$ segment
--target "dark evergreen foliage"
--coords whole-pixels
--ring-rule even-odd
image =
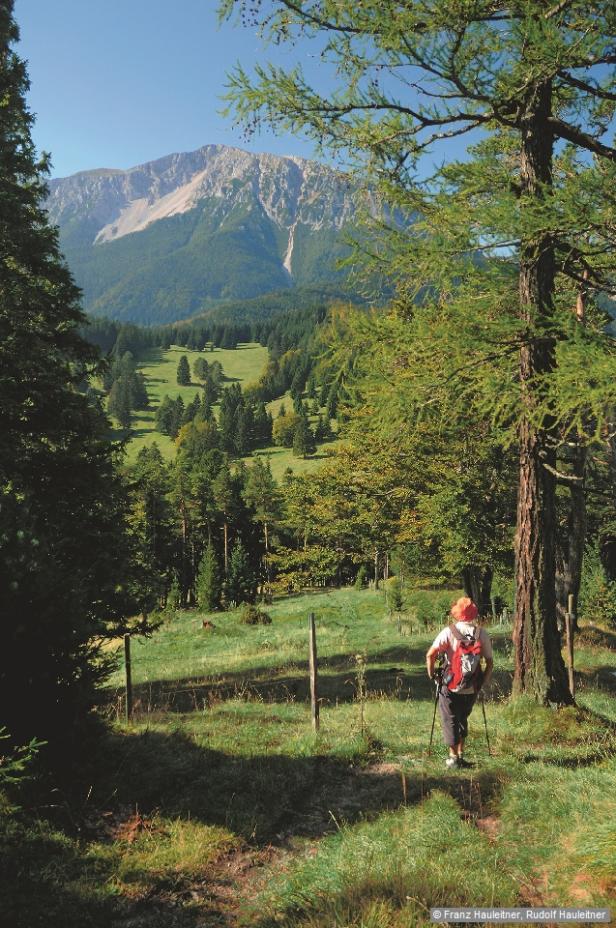
[[[11,0],[3,0],[0,7],[0,363],[0,610],[2,625],[0,688],[3,722],[16,740],[38,735],[54,745],[71,738],[87,721],[98,683],[105,677],[107,665],[93,641],[121,623],[137,606],[128,594],[132,555],[125,530],[124,495],[115,472],[113,450],[106,438],[109,425],[89,396],[76,388],[98,369],[97,351],[80,336],[86,321],[79,308],[79,294],[59,253],[56,232],[48,224],[45,209],[47,160],[38,160],[31,138],[32,117],[25,104],[28,81],[24,62],[11,50],[18,37]]]
[[[234,545],[231,552],[228,575],[225,582],[225,596],[227,603],[236,605],[253,602],[256,594],[256,579],[245,549],[243,543],[238,540]]]
[[[190,385],[190,370],[188,360],[186,355],[182,355],[179,360],[177,368],[177,383],[180,385]]]
[[[221,585],[219,567],[213,544],[210,540],[200,563],[196,587],[198,604],[202,610],[209,612],[219,608],[221,603]]]

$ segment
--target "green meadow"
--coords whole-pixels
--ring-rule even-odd
[[[175,445],[172,439],[156,431],[155,426],[156,410],[165,394],[173,398],[181,396],[186,405],[201,391],[201,384],[196,380],[188,386],[177,385],[177,367],[180,356],[186,354],[191,370],[197,357],[203,357],[210,363],[216,360],[222,365],[227,385],[236,382],[243,386],[257,381],[266,364],[268,356],[267,348],[255,343],[240,344],[236,349],[217,349],[200,352],[174,346],[166,350],[158,349],[150,351],[139,362],[138,369],[145,377],[150,404],[148,409],[139,411],[133,417],[131,436],[127,446],[127,462],[134,461],[140,449],[156,442],[166,460],[171,460],[175,453]],[[296,473],[310,472],[318,468],[328,456],[334,444],[329,442],[319,446],[315,455],[305,459],[294,457],[291,450],[273,445],[253,452],[255,456],[269,457],[273,475],[279,481],[289,466]],[[283,403],[288,412],[292,410],[293,402],[288,393],[266,405],[275,417]],[[253,454],[244,459],[249,463]]]
[[[240,611],[221,613],[180,612],[167,618],[150,638],[133,638],[131,651],[135,707],[132,722],[124,721],[123,649],[115,643],[118,666],[99,707],[112,723],[109,733],[56,788],[54,810],[42,810],[36,822],[16,820],[2,837],[2,876],[14,887],[5,917],[14,928],[46,924],[72,926],[283,928],[406,928],[430,925],[430,907],[464,905],[609,905],[616,889],[616,772],[615,635],[597,628],[583,628],[577,644],[577,706],[556,712],[510,696],[512,664],[510,626],[492,625],[496,673],[485,703],[489,748],[480,706],[471,715],[467,755],[474,767],[460,771],[445,770],[438,721],[432,753],[428,753],[434,693],[425,673],[425,653],[458,591],[406,592],[404,612],[392,615],[383,592],[348,588],[282,598],[266,607],[271,625],[242,625]],[[320,730],[312,731],[307,666],[309,613],[315,613],[319,662]],[[19,866],[9,852],[20,846]]]
[[[222,365],[227,384],[238,382],[242,385],[257,380],[267,361],[267,349],[257,343],[240,345],[235,349],[217,349],[200,352],[174,346],[166,350],[158,349],[150,351],[138,364],[138,369],[145,377],[150,404],[148,409],[137,413],[133,421],[133,431],[128,448],[128,459],[132,460],[141,448],[156,442],[166,458],[172,459],[175,448],[173,440],[155,430],[155,418],[156,410],[165,394],[173,398],[181,397],[186,405],[201,391],[201,383],[194,380],[188,387],[177,384],[177,365],[181,356],[186,355],[192,372],[195,359],[203,356],[209,364],[216,360]]]

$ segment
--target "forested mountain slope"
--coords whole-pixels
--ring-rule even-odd
[[[92,314],[149,324],[173,321],[210,309],[218,301],[254,298],[272,291],[332,282],[343,284],[343,273],[336,268],[336,260],[349,252],[344,235],[354,228],[361,196],[348,178],[323,165],[305,159],[250,153],[220,145],[207,145],[194,152],[171,155],[126,171],[105,169],[84,172],[51,181],[47,207],[52,222],[59,226],[61,247],[78,284],[83,288],[85,309]]]

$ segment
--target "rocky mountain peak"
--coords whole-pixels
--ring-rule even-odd
[[[224,145],[206,145],[192,152],[172,154],[126,170],[114,169],[89,170],[51,181],[47,206],[51,220],[59,227],[61,244],[78,284],[83,288],[86,309],[123,318],[142,319],[153,311],[156,319],[185,317],[212,300],[256,296],[283,287],[319,284],[340,278],[334,262],[345,252],[342,232],[353,224],[358,205],[358,190],[348,177],[321,163],[300,158],[248,152]]]

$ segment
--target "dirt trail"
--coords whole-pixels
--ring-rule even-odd
[[[246,923],[246,909],[265,887],[272,871],[279,873],[298,856],[316,853],[319,841],[345,824],[376,816],[381,812],[419,803],[435,788],[449,792],[459,804],[461,818],[477,826],[491,841],[498,838],[499,820],[490,810],[491,801],[498,794],[499,784],[490,777],[471,772],[463,776],[427,776],[419,771],[414,775],[405,774],[399,764],[376,761],[368,766],[351,766],[344,771],[323,759],[319,765],[312,786],[290,814],[277,822],[277,833],[266,847],[244,847],[226,855],[210,866],[200,879],[184,882],[172,889],[152,892],[128,906],[125,915],[114,921],[111,928],[239,928]]]

